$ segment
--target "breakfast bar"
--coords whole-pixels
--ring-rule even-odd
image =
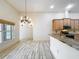
[[[61,36],[58,34],[51,34],[49,35],[50,39],[50,49],[52,53],[55,57],[57,59],[79,59],[79,42],[77,41],[76,40],[76,39],[69,38],[65,36]]]

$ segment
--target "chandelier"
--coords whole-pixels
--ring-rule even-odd
[[[31,23],[31,22],[27,16],[26,13],[27,15],[26,10],[26,0],[25,1],[25,16],[21,17],[21,23],[24,23],[22,22],[27,23],[25,22],[30,23]]]

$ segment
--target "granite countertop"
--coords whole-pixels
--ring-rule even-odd
[[[64,36],[60,36],[59,34],[51,34],[49,35],[55,38],[68,45],[78,50],[79,50],[79,42],[78,42],[74,39],[69,38]]]

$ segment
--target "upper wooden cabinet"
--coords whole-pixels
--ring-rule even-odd
[[[66,25],[71,27],[71,30],[75,31],[79,31],[79,19],[75,19],[66,18],[62,19],[53,19],[52,23],[52,27],[53,31],[58,31],[63,29],[63,25],[64,27]]]
[[[53,22],[53,30],[58,30],[63,29],[63,20],[61,19],[54,19]]]
[[[69,25],[70,27],[71,23],[71,19],[67,18],[63,19],[63,25]]]

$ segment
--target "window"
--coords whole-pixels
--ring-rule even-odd
[[[12,40],[14,36],[14,24],[6,21],[0,20],[0,43],[1,43],[8,40]]]
[[[10,25],[6,25],[5,23],[5,40],[9,40],[12,39],[12,26]]]
[[[2,24],[0,24],[0,44],[2,41]]]
[[[1,31],[3,31],[2,35],[3,37],[3,41],[9,40],[13,40],[12,39],[13,27],[12,29],[13,25],[11,25],[3,24],[2,28],[3,30]]]

